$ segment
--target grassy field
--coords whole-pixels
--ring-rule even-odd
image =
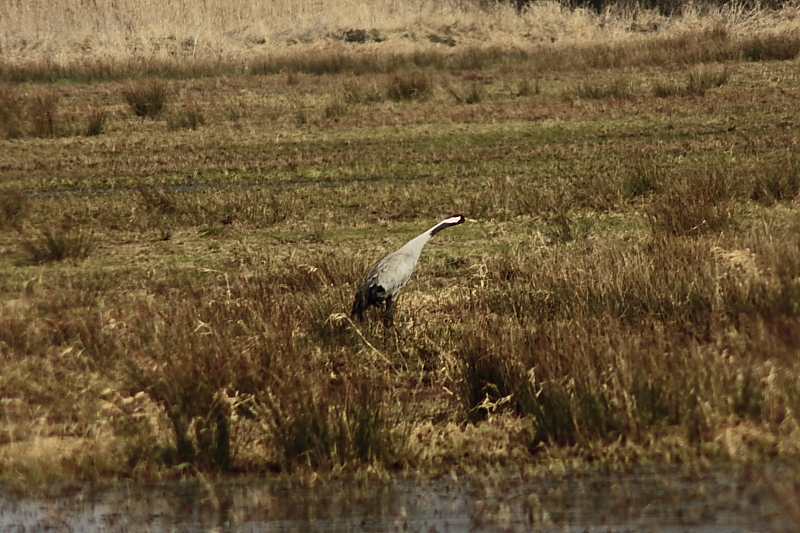
[[[647,11],[609,10],[600,15],[542,2],[519,14],[502,6],[423,9],[427,4],[403,4],[384,19],[357,9],[353,20],[323,18],[305,41],[302,10],[209,17],[197,35],[223,32],[239,18],[287,16],[292,35],[280,34],[278,22],[252,27],[251,47],[220,40],[212,51],[151,24],[147,9],[130,23],[131,40],[79,47],[81,32],[46,41],[48,15],[2,3],[2,40],[0,105],[0,482],[20,488],[55,481],[164,478],[210,472],[467,474],[494,467],[528,472],[600,465],[615,468],[647,463],[738,463],[800,459],[800,217],[799,10],[739,12],[692,8],[668,18]],[[454,212],[475,219],[434,237],[397,305],[394,327],[386,333],[376,310],[361,324],[347,317],[357,284],[375,261]],[[112,36],[116,22],[98,7],[78,19]],[[180,49],[129,50],[136,38],[152,47],[162,38]]]

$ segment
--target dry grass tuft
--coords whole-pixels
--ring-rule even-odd
[[[168,128],[173,131],[181,129],[196,130],[206,123],[205,115],[202,110],[195,102],[191,101],[187,105],[183,107],[175,114],[167,117]]]
[[[476,83],[473,83],[467,91],[463,94],[452,87],[448,87],[448,90],[455,99],[457,104],[475,104],[480,102],[484,98],[482,92]]]
[[[430,75],[423,71],[413,71],[407,73],[399,72],[392,74],[389,78],[387,82],[385,91],[388,98],[395,101],[410,100],[420,100],[428,97],[433,89],[433,81]]]
[[[26,216],[28,209],[28,198],[24,191],[17,189],[6,189],[0,193],[0,229],[11,227],[17,230],[21,230],[23,222]]]
[[[697,96],[704,96],[709,89],[722,86],[728,80],[728,72],[725,68],[721,69],[695,68],[689,72],[688,81],[686,88],[686,94]]]
[[[32,135],[36,137],[54,137],[58,132],[59,123],[57,110],[58,106],[58,96],[51,92],[43,92],[33,95],[29,100],[27,114],[31,123],[32,129]]]
[[[523,79],[518,85],[516,91],[516,96],[521,97],[525,97],[540,94],[541,90],[538,78],[537,78],[532,86],[529,79]]]
[[[655,234],[665,234],[673,236],[695,235],[708,232],[718,232],[727,229],[734,223],[735,215],[733,199],[737,180],[720,168],[705,169],[699,174],[682,177],[673,177],[662,185],[663,189],[648,208],[647,212],[651,227]]]
[[[36,264],[70,259],[77,260],[83,260],[90,256],[98,244],[96,236],[92,232],[76,231],[69,229],[50,229],[42,230],[37,240],[23,240],[22,247],[28,255],[31,263]]]
[[[283,383],[279,385],[279,392],[268,392],[264,400],[271,431],[271,443],[277,452],[277,459],[283,470],[291,470],[299,466],[308,466],[315,469],[341,468],[355,462],[386,467],[397,454],[396,445],[390,433],[391,421],[387,412],[389,408],[379,385],[371,382],[369,378],[352,383],[347,380],[334,380],[322,390],[317,390],[321,385],[318,379],[312,378],[305,383]]]
[[[0,116],[5,138],[12,139],[20,138],[27,135],[42,138],[70,135],[70,129],[63,121],[59,113],[59,97],[55,91],[41,89],[26,93],[22,93],[11,85],[0,88]]]
[[[159,114],[165,108],[169,91],[166,83],[159,80],[143,80],[130,83],[123,91],[123,97],[135,114],[140,117],[154,117]]]
[[[0,127],[2,127],[3,137],[7,139],[14,139],[23,136],[23,128],[22,124],[24,112],[24,106],[22,100],[18,95],[13,85],[7,84],[0,84]]]
[[[151,186],[139,186],[137,190],[146,209],[155,211],[162,214],[170,214],[175,213],[178,209],[176,196],[163,188]]]
[[[743,59],[747,61],[767,61],[776,60],[781,61],[794,60],[800,53],[800,36],[795,32],[782,34],[778,33],[764,36],[756,36],[748,38],[743,42],[741,54]]]
[[[84,132],[84,136],[94,136],[102,134],[104,132],[108,117],[108,112],[104,109],[100,107],[93,107],[88,114],[86,126]]]
[[[681,84],[674,81],[659,81],[654,84],[653,89],[653,95],[660,98],[664,98],[672,96],[696,96],[700,97],[705,96],[706,92],[710,89],[722,86],[728,80],[728,71],[724,68],[715,68],[699,66],[692,69],[687,72],[687,80],[685,84]]]
[[[325,106],[324,113],[325,118],[331,120],[337,120],[347,114],[347,104],[345,98],[337,94],[330,98],[330,99]]]
[[[583,80],[576,86],[572,89],[572,93],[579,98],[594,99],[604,99],[608,98],[618,100],[624,100],[633,98],[635,91],[630,81],[623,78],[617,78],[607,83],[603,83],[591,80]]]
[[[751,195],[752,199],[764,205],[770,206],[777,202],[785,202],[794,200],[800,193],[800,157],[796,154],[789,154],[773,162],[769,162],[761,165],[758,171],[754,173],[754,183]]]

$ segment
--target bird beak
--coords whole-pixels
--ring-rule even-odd
[[[479,222],[475,219],[469,218],[465,218],[465,221],[468,222]]]

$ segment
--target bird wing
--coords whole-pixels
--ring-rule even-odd
[[[387,256],[377,263],[369,272],[363,282],[368,286],[375,287],[380,286],[383,290],[382,298],[396,294],[407,282],[411,276],[417,261],[418,256],[408,253],[401,249]]]

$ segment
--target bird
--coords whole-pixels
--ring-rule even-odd
[[[365,277],[358,287],[350,316],[361,321],[364,313],[370,306],[378,307],[385,302],[385,310],[383,320],[384,326],[388,328],[392,324],[393,306],[400,291],[410,279],[425,244],[437,233],[443,229],[463,223],[466,219],[463,215],[457,214],[443,220],[428,230],[408,242],[398,250],[386,256],[375,264],[367,273]]]

